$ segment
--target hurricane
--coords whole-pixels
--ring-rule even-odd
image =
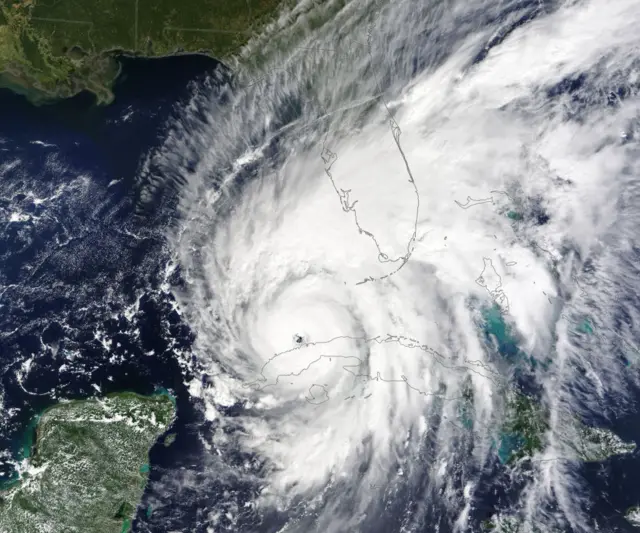
[[[584,477],[575,443],[583,426],[603,426],[631,409],[638,382],[636,362],[640,151],[640,4],[631,0],[550,1],[332,0],[294,4],[238,52],[231,67],[193,85],[190,98],[172,118],[161,146],[148,156],[140,180],[140,205],[173,194],[176,216],[167,233],[174,264],[185,282],[173,289],[180,312],[194,333],[199,374],[188,385],[209,424],[200,436],[208,453],[206,483],[244,483],[245,490],[221,490],[205,516],[209,531],[357,532],[404,531],[614,531],[614,522],[592,512],[599,497]]]

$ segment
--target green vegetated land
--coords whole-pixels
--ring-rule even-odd
[[[506,409],[497,448],[498,458],[504,464],[512,463],[524,457],[531,457],[543,447],[544,433],[548,430],[547,412],[538,402],[531,397],[516,392],[512,392],[507,395]]]
[[[633,442],[626,442],[608,429],[590,427],[580,424],[578,426],[578,433],[579,437],[574,444],[575,449],[579,458],[583,461],[588,462],[595,462],[605,460],[612,456],[633,453],[637,445]]]
[[[113,98],[111,88],[118,73],[114,52],[120,52],[147,57],[158,57],[182,52],[189,53],[202,52],[222,60],[247,42],[251,35],[273,17],[282,0],[101,0],[86,1],[70,0],[0,0],[0,85],[24,94],[36,103],[71,96],[83,90],[92,91],[101,103],[109,103]]]
[[[46,410],[38,419],[34,453],[28,460],[29,466],[18,483],[0,493],[0,533],[125,533],[129,531],[136,508],[141,498],[148,478],[149,466],[148,454],[151,447],[172,422],[175,414],[174,404],[168,395],[142,396],[130,393],[120,393],[103,398],[61,403]]]
[[[512,463],[524,457],[531,457],[537,452],[543,449],[545,432],[549,429],[547,410],[531,397],[517,393],[511,393],[508,398],[497,451],[499,459],[503,464]],[[576,453],[576,458],[585,462],[592,462],[603,461],[615,455],[633,453],[636,448],[635,442],[626,442],[609,430],[602,428],[588,426],[581,423],[577,418],[568,422],[573,426],[575,433],[570,444]]]

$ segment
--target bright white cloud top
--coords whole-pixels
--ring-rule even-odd
[[[616,407],[602,414],[602,399],[613,394],[621,403],[635,380],[625,363],[632,364],[637,313],[631,301],[639,279],[631,258],[637,244],[640,114],[640,4],[630,0],[541,3],[473,2],[405,1],[301,4],[242,52],[234,87],[201,86],[152,162],[179,184],[181,217],[170,238],[187,283],[179,301],[197,337],[197,353],[209,379],[206,386],[192,384],[217,428],[209,442],[213,454],[236,445],[256,460],[232,475],[254,479],[261,488],[247,505],[266,514],[270,508],[294,513],[283,531],[366,531],[390,518],[391,509],[405,509],[393,530],[468,531],[496,465],[496,440],[505,415],[505,394],[522,377],[516,363],[500,355],[483,330],[487,310],[498,310],[518,340],[519,351],[536,361],[526,377],[548,413],[548,430],[529,465],[531,476],[520,482],[519,503],[512,510],[524,531],[596,530],[581,502],[588,499],[571,446],[573,417],[613,416]],[[461,400],[473,397],[472,424],[461,422]],[[229,507],[232,520],[242,520],[243,509]],[[586,316],[590,333],[579,333]]]

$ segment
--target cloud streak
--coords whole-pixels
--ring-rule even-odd
[[[521,493],[519,509],[525,523],[567,524],[579,531],[592,527],[580,509],[579,479],[572,466],[543,460],[568,453],[560,436],[567,413],[582,410],[589,400],[570,385],[584,356],[567,330],[567,315],[584,313],[583,292],[596,301],[603,318],[616,297],[579,282],[585,263],[600,264],[595,276],[624,280],[615,251],[602,249],[604,241],[614,248],[632,245],[619,202],[634,190],[638,168],[637,141],[638,100],[631,87],[637,87],[640,9],[633,1],[562,3],[545,7],[503,2],[418,3],[414,2],[302,5],[249,44],[244,55],[261,54],[258,66],[238,67],[237,82],[215,91],[200,87],[153,162],[181,184],[180,223],[170,237],[188,284],[179,299],[196,333],[199,357],[212,383],[199,391],[219,429],[210,442],[219,450],[232,443],[260,458],[261,491],[251,505],[293,513],[286,531],[372,531],[387,509],[406,506],[395,527],[408,531],[440,522],[444,530],[464,531],[471,523],[481,472],[495,463],[495,436],[504,409],[503,390],[514,378],[513,369],[489,350],[479,326],[482,311],[496,306],[518,335],[522,350],[541,360],[552,354],[553,368],[534,374],[550,412],[551,426],[531,482]],[[603,91],[623,74],[629,91],[612,106],[602,101]],[[466,430],[458,412],[465,394],[474,397],[472,430]],[[602,358],[594,360],[593,370],[622,383],[623,375]],[[583,73],[589,82],[571,92],[562,86]],[[223,412],[231,404],[240,409],[231,421]],[[398,504],[404,490],[418,499]]]

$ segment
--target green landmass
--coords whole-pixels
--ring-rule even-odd
[[[561,530],[555,528],[542,530],[534,525],[528,524],[527,525],[515,515],[507,515],[499,513],[482,522],[481,525],[481,531],[484,533],[561,533]]]
[[[158,57],[181,53],[203,53],[222,60],[233,54],[273,17],[284,0],[247,0],[241,1],[215,0],[152,0],[95,0],[88,2],[73,0],[0,0],[0,87],[7,87],[24,95],[36,104],[72,96],[85,89],[95,94],[99,103],[107,103],[113,100],[112,87],[120,69],[114,57],[118,53],[148,57]]]
[[[589,462],[603,461],[615,455],[625,454],[634,452],[636,448],[635,442],[626,442],[612,432],[606,429],[590,427],[580,424],[578,426],[578,438],[574,444],[578,456],[582,461]]]
[[[165,438],[163,443],[165,447],[168,447],[172,445],[176,438],[176,434],[174,433],[169,433]]]
[[[532,457],[535,453],[543,448],[544,440],[544,434],[548,429],[548,412],[535,399],[529,396],[515,392],[510,392],[507,397],[505,420],[502,426],[498,454],[501,463],[510,463],[524,457]]]
[[[508,516],[498,514],[489,519],[482,522],[481,526],[483,532],[500,533],[520,533],[521,529],[521,522],[514,516]]]
[[[467,378],[464,382],[461,388],[461,398],[457,405],[458,417],[463,427],[468,430],[473,430],[475,417],[474,392],[470,378]]]
[[[142,396],[131,393],[120,393],[103,398],[61,403],[46,410],[38,419],[33,454],[25,461],[28,465],[19,482],[0,492],[0,533],[125,533],[129,530],[147,481],[149,469],[149,449],[168,428],[176,413],[171,397],[164,395]]]

